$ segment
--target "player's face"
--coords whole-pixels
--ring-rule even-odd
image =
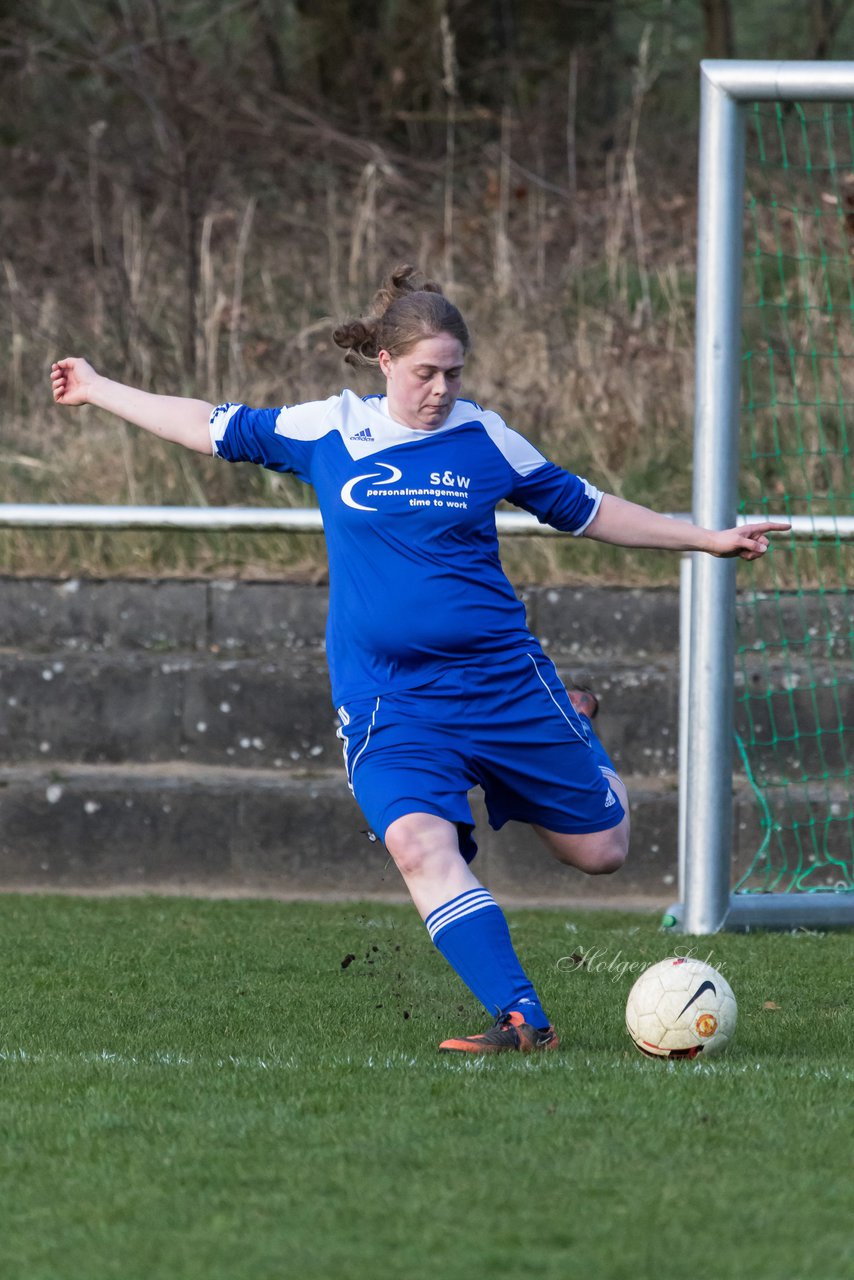
[[[386,378],[389,413],[395,420],[411,428],[430,431],[442,426],[450,414],[460,390],[465,353],[459,340],[446,332],[421,340],[404,355],[393,357],[385,350],[379,352],[379,365]]]

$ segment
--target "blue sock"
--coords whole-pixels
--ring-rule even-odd
[[[504,914],[487,890],[479,887],[459,895],[430,913],[425,921],[431,940],[467,986],[493,1017],[512,1010],[520,1010],[530,1025],[540,1028],[549,1027],[549,1022],[533,986],[521,967],[514,950]]]

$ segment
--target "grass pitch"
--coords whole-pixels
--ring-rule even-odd
[[[442,1036],[479,1029],[488,1020],[431,946],[411,907],[332,904],[0,897],[3,979],[0,995],[0,1270],[5,1280],[167,1280],[465,1278],[510,1271],[548,1278],[728,1277],[851,1277],[849,1107],[852,1095],[851,936],[802,932],[689,940],[662,934],[651,917],[563,910],[508,912],[515,941],[563,1037],[557,1054],[465,1060],[435,1052]],[[737,1041],[722,1059],[672,1063],[647,1061],[631,1047],[622,1025],[626,995],[641,966],[693,945],[695,953],[723,970],[740,1001]]]

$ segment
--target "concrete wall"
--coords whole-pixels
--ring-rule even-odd
[[[371,843],[344,778],[324,659],[325,588],[280,583],[91,581],[63,582],[0,579],[0,888],[399,896],[404,888],[380,843]],[[525,827],[489,831],[480,802],[473,796],[480,848],[476,871],[503,900],[668,903],[675,894],[678,600],[674,590],[538,588],[523,592],[531,623],[564,677],[591,682],[602,702],[597,728],[629,786],[633,804],[633,853],[618,876],[593,879],[555,864]],[[755,822],[745,798],[735,797],[744,849],[755,848]]]

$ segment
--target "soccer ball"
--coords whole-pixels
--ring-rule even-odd
[[[694,1058],[700,1053],[707,1055],[719,1053],[727,1047],[735,1032],[737,1013],[736,1001],[730,986],[718,971],[702,961],[684,957],[671,957],[652,966],[639,977],[630,991],[626,1008],[626,1029],[636,1047],[647,1056],[669,1058]]]

